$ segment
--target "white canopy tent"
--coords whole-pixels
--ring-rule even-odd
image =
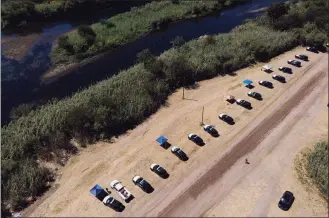
[[[271,66],[267,65],[263,66],[262,69],[264,69],[266,71],[271,70],[273,68]]]

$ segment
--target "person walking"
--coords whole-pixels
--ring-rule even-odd
[[[247,158],[245,160],[246,165],[247,164],[249,164],[249,162]]]

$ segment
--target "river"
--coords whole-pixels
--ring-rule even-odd
[[[194,39],[206,34],[211,34],[226,33],[235,27],[241,24],[247,19],[254,18],[264,12],[256,10],[269,6],[274,3],[287,1],[285,0],[252,0],[251,2],[201,18],[183,21],[171,24],[165,30],[149,34],[112,52],[105,54],[88,64],[73,69],[68,74],[49,84],[41,84],[40,77],[52,67],[51,60],[49,56],[55,39],[60,35],[71,30],[76,27],[77,23],[57,23],[41,29],[41,34],[23,58],[19,60],[7,57],[2,52],[1,61],[2,78],[1,82],[2,88],[2,105],[1,109],[2,125],[8,121],[10,110],[20,104],[33,102],[39,104],[44,103],[54,98],[61,99],[71,95],[75,92],[114,75],[121,70],[126,69],[135,63],[136,59],[136,54],[142,50],[148,48],[153,54],[157,55],[170,48],[172,39],[177,36],[181,36],[187,41]],[[17,37],[14,35],[2,34],[2,40],[11,37]],[[1,49],[5,48],[4,44]]]

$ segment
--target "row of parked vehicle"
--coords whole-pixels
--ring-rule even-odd
[[[134,197],[127,189],[122,183],[117,180],[113,180],[110,184],[110,188],[116,191],[120,197],[128,204]],[[139,187],[146,193],[152,193],[155,189],[142,177],[137,175],[132,178],[132,182]],[[118,201],[112,197],[111,198],[109,194],[102,199],[103,203],[109,206],[118,211],[122,211],[123,205]],[[161,166],[158,164],[152,164],[149,169],[156,174],[161,178],[166,179],[169,177],[169,173]],[[287,198],[294,195],[290,192],[285,192],[279,202],[279,207],[285,210],[290,207],[288,203],[292,203],[291,199]],[[171,152],[177,156],[180,160],[185,161],[189,159],[185,152],[180,148],[176,146],[171,147]],[[191,141],[200,146],[206,145],[201,137],[194,133],[189,133],[187,137]],[[203,129],[214,137],[218,137],[219,135],[218,131],[216,130],[214,126],[206,124],[207,125],[203,125]],[[231,125],[236,124],[233,118],[226,114],[222,113],[218,115],[219,119]],[[235,100],[233,97],[233,99],[237,104],[246,108],[250,109],[252,108],[251,103],[246,100],[240,99]],[[248,96],[258,100],[262,100],[262,96],[259,92],[249,91],[247,94]],[[257,83],[262,86],[270,88],[273,88],[273,84],[271,82],[262,80]],[[296,60],[288,60],[288,64],[295,65],[293,66],[301,67],[301,62]],[[281,82],[285,83],[285,77],[278,75],[273,75],[272,78]],[[278,69],[285,73],[292,73],[292,69],[288,67],[283,66]],[[301,60],[308,61],[308,57],[305,55],[299,54],[294,56]],[[308,46],[307,50],[315,52],[314,48]],[[167,143],[165,140],[163,144]]]

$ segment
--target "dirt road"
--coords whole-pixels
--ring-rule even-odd
[[[27,210],[25,214],[32,216],[231,216],[250,216],[248,215],[261,216],[268,213],[275,215],[281,212],[273,206],[277,201],[284,190],[277,191],[284,173],[291,176],[291,172],[282,169],[291,170],[294,154],[307,145],[294,130],[299,128],[306,123],[309,128],[301,128],[309,143],[311,139],[317,140],[319,136],[323,137],[328,130],[327,98],[322,95],[328,92],[328,55],[307,53],[311,61],[303,63],[301,68],[293,67],[293,74],[286,75],[287,83],[283,84],[271,79],[272,74],[283,74],[275,69],[280,66],[287,65],[285,60],[293,58],[295,53],[306,53],[304,48],[298,48],[274,59],[269,63],[275,70],[270,74],[260,71],[260,65],[241,70],[236,77],[223,77],[201,82],[198,89],[185,91],[186,100],[181,100],[181,89],[169,98],[167,107],[161,109],[144,123],[112,143],[99,143],[82,151],[79,156],[74,157],[66,167],[61,170],[62,176],[58,182],[59,188],[36,207],[34,211]],[[89,193],[89,189],[97,183],[106,188],[113,179],[119,179],[134,194],[135,198],[122,213],[117,213],[106,207]],[[267,89],[256,84],[253,90],[263,94],[263,101],[254,100],[246,95],[248,89],[242,86],[241,81],[247,78],[255,81],[266,80],[273,81],[274,89]],[[171,152],[160,147],[154,140],[161,135],[168,137],[170,143],[183,149],[190,158],[187,162],[179,161]],[[146,194],[132,184],[131,180],[134,175],[141,175],[155,187],[153,194]],[[247,110],[235,104],[229,105],[222,99],[228,93],[251,102],[254,109]],[[205,107],[204,123],[214,125],[220,133],[220,138],[214,138],[202,130],[200,124],[202,107]],[[158,163],[166,168],[171,175],[165,180],[158,177],[148,169],[152,163]],[[199,134],[207,144],[203,147],[199,147],[188,140],[186,135],[191,132]],[[218,119],[218,113],[227,113],[235,119],[235,125],[228,125]],[[297,211],[309,203],[296,198]],[[325,211],[321,208],[308,213],[322,215]],[[293,188],[297,186],[297,181],[287,177]],[[245,165],[243,156],[247,154],[251,164]],[[311,124],[321,128],[318,132],[314,132]],[[114,198],[120,199],[117,193],[113,193]],[[320,126],[319,121],[327,123]],[[310,118],[305,122],[304,117]],[[321,112],[324,106],[325,113]],[[283,142],[287,138],[288,142]]]

